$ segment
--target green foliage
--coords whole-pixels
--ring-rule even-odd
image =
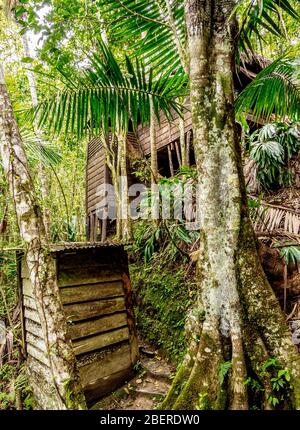
[[[100,1],[100,7],[110,21],[109,27],[112,35],[112,40],[119,41],[126,43],[133,40],[133,47],[135,52],[151,65],[156,64],[159,70],[170,67],[174,70],[180,67],[184,67],[184,61],[186,42],[186,31],[184,23],[184,0],[169,2],[162,0],[152,0],[148,1],[142,0],[111,0],[110,2]],[[291,0],[260,0],[256,1],[248,0],[240,0],[237,4],[235,11],[239,22],[239,33],[238,42],[239,52],[244,51],[248,54],[253,52],[253,36],[263,40],[266,31],[281,39],[286,38],[286,28],[284,24],[284,18],[290,17],[297,22],[300,18]],[[178,43],[180,47],[181,54],[179,56]],[[175,32],[177,43],[174,37]]]
[[[264,36],[266,33],[270,33],[277,37],[282,38],[286,37],[286,29],[283,18],[291,17],[297,21],[299,21],[300,17],[292,1],[290,0],[259,0],[255,1],[251,0],[239,0],[234,12],[238,15],[240,24],[239,39],[239,48],[248,54],[254,52],[253,41],[255,37],[260,40],[264,40]]]
[[[196,410],[210,410],[211,408],[208,396],[208,393],[204,392],[206,393],[199,393],[198,405],[196,406]]]
[[[159,220],[156,222],[147,222],[143,220],[139,221],[134,224],[134,244],[131,249],[145,260],[146,263],[150,261],[156,251],[165,249],[169,256],[173,258],[177,255],[183,255],[187,256],[187,248],[199,239],[199,232],[195,231],[187,230],[185,221],[175,214],[181,215],[181,197],[184,191],[184,185],[191,180],[195,181],[195,169],[186,168],[180,170],[173,178],[160,178],[158,185],[158,206]],[[151,209],[151,202],[157,195],[148,191],[143,197],[140,204],[140,209],[142,213],[146,207],[149,212]],[[170,202],[170,217],[164,217],[164,212],[165,208],[162,202]],[[192,187],[196,184],[192,183]]]
[[[292,264],[298,264],[296,263],[300,262],[300,247],[296,246],[285,246],[287,247],[282,247],[280,250],[280,257],[284,259],[284,260],[287,265],[291,263]]]
[[[41,102],[35,110],[34,115],[39,121],[39,127],[48,127],[50,131],[58,134],[62,132],[75,134],[79,138],[86,136],[89,131],[97,136],[100,132],[122,128],[127,130],[129,119],[135,127],[139,123],[143,124],[150,121],[150,100],[152,99],[155,112],[158,119],[160,110],[162,110],[168,119],[172,119],[171,108],[180,114],[180,107],[176,98],[185,92],[186,82],[183,75],[178,71],[171,76],[168,70],[154,79],[152,68],[147,68],[136,58],[134,62],[125,56],[125,64],[121,66],[109,47],[103,41],[99,40],[96,52],[88,56],[87,60],[91,66],[82,69],[76,76],[69,77],[61,70],[64,88]]]
[[[250,135],[248,146],[250,157],[255,161],[258,168],[257,175],[257,179],[263,188],[268,189],[277,186],[291,185],[291,176],[288,168],[289,160],[296,154],[299,149],[300,145],[299,133],[297,125],[287,125],[280,123],[265,124],[262,128],[257,130]]]
[[[0,369],[0,410],[9,409],[15,409],[16,403],[16,398],[17,392],[22,402],[24,410],[32,409],[34,401],[31,388],[28,380],[24,365],[18,368],[14,365],[9,363],[5,363]]]
[[[248,386],[252,393],[252,400],[256,401],[255,408],[259,408],[259,402],[263,401],[263,396],[265,389],[260,381],[267,379],[269,380],[272,390],[267,399],[270,404],[274,409],[286,406],[289,402],[290,391],[292,387],[291,384],[291,373],[289,369],[282,369],[276,357],[271,357],[260,365],[257,370],[257,374],[260,380],[254,377],[250,376],[245,380],[245,385]]]
[[[157,199],[159,219],[154,223],[145,222],[145,221],[136,222],[134,228],[134,246],[135,252],[144,257],[145,262],[149,262],[156,250],[167,247],[172,248],[175,253],[174,255],[180,253],[187,256],[186,249],[199,238],[199,232],[186,229],[186,222],[182,213],[182,197],[186,188],[183,187],[188,184],[191,188],[191,192],[195,191],[196,175],[195,169],[186,167],[179,170],[177,174],[171,178],[162,177],[159,181],[157,190],[154,193],[148,190],[141,200],[140,207],[141,212],[150,211],[152,200]],[[169,216],[165,216],[166,204],[169,204]]]
[[[184,9],[183,1],[171,2],[169,11],[166,2],[161,0],[157,1],[153,0],[148,1],[142,0],[111,0],[110,2],[104,1],[100,1],[100,7],[110,18],[110,29],[113,40],[119,41],[124,40],[125,42],[133,40],[133,51],[139,55],[147,64],[156,65],[159,71],[168,68],[174,70],[182,66],[178,53],[178,49],[174,40],[172,29],[170,25],[170,18],[175,21],[176,33],[182,47],[184,50],[186,36],[184,22]]]
[[[29,410],[33,408],[34,403],[34,399],[32,389],[30,385],[26,371],[25,366],[22,366],[20,369],[18,374],[15,380],[15,391],[19,391],[21,395],[22,399],[22,402],[25,410]]]
[[[0,263],[1,271],[0,282],[0,286],[2,294],[0,294],[0,318],[7,319],[7,312],[9,312],[11,316],[13,312],[16,305],[17,298],[16,277],[17,279],[15,252],[0,252]],[[3,296],[3,295],[5,296],[5,301]]]
[[[41,135],[37,136],[33,131],[27,129],[21,128],[20,131],[23,144],[28,155],[29,161],[34,162],[41,162],[45,165],[51,166],[55,166],[59,164],[62,160],[61,154],[57,146],[52,143],[50,143]]]
[[[142,159],[134,160],[131,164],[131,173],[140,181],[144,184],[150,184],[151,182],[151,169],[149,164],[149,160],[145,158],[140,158]]]
[[[231,361],[227,361],[222,363],[221,363],[219,371],[219,381],[221,386],[222,386],[224,382],[226,377],[232,366],[232,362]]]
[[[195,289],[194,280],[185,277],[185,268],[181,265],[179,260],[177,264],[164,255],[163,251],[162,253],[155,254],[150,264],[141,266],[141,263],[135,263],[130,265],[130,272],[136,306],[136,313],[137,323],[139,330],[148,340],[156,345],[164,351],[169,357],[177,362],[182,358],[186,347],[184,327],[187,309],[191,306],[194,300]]]
[[[299,78],[300,72],[300,61],[299,57],[293,56],[281,57],[263,69],[239,95],[235,104],[237,115],[246,115],[251,112],[254,118],[263,118],[268,121],[275,117],[278,121],[283,121],[287,116],[290,120],[299,121],[300,117],[300,82]]]

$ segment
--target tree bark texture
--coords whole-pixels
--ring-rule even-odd
[[[46,169],[41,159],[38,168],[38,177],[39,179],[42,198],[43,205],[42,210],[44,223],[47,237],[50,238],[51,232],[50,210],[47,206],[47,197],[49,194],[49,186]],[[28,64],[27,75],[31,97],[32,105],[35,108],[38,104],[38,99],[36,82],[34,73],[32,70],[31,65]],[[30,57],[30,52],[28,44],[27,35],[23,33],[22,38],[24,50],[27,57]],[[41,143],[41,133],[39,129],[36,120],[34,126],[40,145]]]
[[[179,369],[162,407],[178,409],[249,409],[249,389],[245,382],[249,375],[258,380],[263,388],[264,396],[261,407],[266,409],[270,408],[268,397],[272,390],[269,376],[260,370],[270,357],[276,358],[282,369],[289,369],[292,378],[289,390],[289,405],[285,406],[300,409],[300,358],[291,340],[291,336],[278,302],[264,274],[258,255],[253,231],[249,219],[238,137],[235,124],[234,109],[233,75],[236,31],[236,22],[231,16],[236,2],[232,0],[185,0],[185,11],[188,40],[191,108],[194,136],[193,140],[199,181],[199,201],[200,245],[197,269],[198,299],[187,320],[187,331],[189,338],[188,351]],[[220,378],[220,373],[226,363],[230,366],[225,378]]]
[[[56,279],[56,271],[55,262],[50,253],[41,210],[37,202],[30,174],[28,163],[22,144],[19,131],[5,85],[3,72],[0,63],[0,150],[5,173],[7,175],[10,191],[13,197],[20,233],[25,245],[26,259],[35,296],[37,308],[41,323],[49,359],[52,381],[47,381],[53,385],[54,396],[48,396],[52,408],[59,409],[85,409],[85,402],[77,372],[75,357],[70,339],[67,333],[67,324],[59,294],[59,290]]]
[[[128,187],[127,164],[127,141],[126,137],[127,135],[126,131],[120,131],[117,136],[118,144],[120,149],[119,153],[120,159],[120,190],[121,212],[121,227],[122,232],[121,234],[122,240],[125,242],[131,239],[132,233],[131,223],[131,219],[129,211],[129,200]]]

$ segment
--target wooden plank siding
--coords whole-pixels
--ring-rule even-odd
[[[129,380],[133,373],[130,352],[130,347],[127,345],[121,345],[120,347],[105,356],[102,360],[99,366],[99,362],[94,362],[79,368],[79,372],[87,401],[91,402],[99,397],[112,391],[119,387],[121,382],[122,383]]]
[[[127,322],[126,313],[122,312],[116,314],[105,316],[99,318],[95,318],[91,320],[84,321],[80,321],[69,326],[69,331],[72,339],[76,339],[103,332],[108,331],[125,326],[126,326]]]
[[[86,182],[86,202],[87,216],[89,216],[96,211],[98,205],[102,203],[103,197],[103,193],[97,189],[99,186],[109,181],[109,173],[105,161],[105,153],[99,138],[92,138],[88,145],[87,167]],[[129,131],[127,138],[128,153],[135,158],[139,158],[142,154],[138,143],[135,134]],[[95,221],[92,228],[96,229]]]
[[[96,211],[99,206],[103,205],[103,193],[102,189],[97,187],[107,182],[110,182],[108,169],[105,163],[105,155],[99,138],[90,139],[88,146],[87,173],[86,178],[86,206],[88,223],[89,229],[88,233],[91,240],[95,240],[99,226],[96,217]],[[160,116],[160,122],[156,127],[157,150],[161,151],[171,143],[179,139],[179,117],[177,113],[173,111],[173,121],[169,123],[162,112]],[[127,138],[127,146],[128,153],[132,158],[137,158],[150,155],[150,131],[149,126],[139,126],[136,134],[129,132]],[[184,114],[185,124],[185,133],[188,133],[192,128],[192,120],[188,105],[186,105],[186,110]],[[128,180],[129,186],[137,180],[131,176],[129,169]]]
[[[131,375],[133,365],[137,359],[137,348],[132,337],[136,336],[133,310],[127,307],[132,306],[126,254],[121,246],[102,249],[92,248],[79,251],[60,252],[52,257],[56,258],[57,278],[62,303],[68,325],[68,330],[76,357],[79,361],[80,374],[87,401],[90,402],[111,391]],[[43,332],[38,313],[32,285],[28,277],[29,273],[24,258],[20,266],[21,282],[21,294],[24,311],[24,322],[23,327],[25,347],[29,369],[33,377],[34,392],[38,397],[47,395],[47,390],[40,381],[49,381],[50,369],[48,354]],[[43,406],[47,403],[43,397],[39,403]]]
[[[96,301],[87,302],[83,302],[76,304],[64,305],[65,313],[68,321],[73,322],[84,320],[102,315],[107,315],[126,310],[125,309],[125,305],[124,298],[122,297],[120,298],[115,298]]]
[[[162,113],[160,117],[160,124],[156,124],[156,143],[158,151],[162,149],[179,138],[179,116],[175,113],[173,113],[174,119],[171,123],[168,122]],[[143,152],[146,156],[150,155],[150,130],[148,126],[139,126],[137,130],[137,136]],[[192,129],[192,120],[191,113],[188,109],[184,114],[185,132],[187,132]]]
[[[117,297],[123,295],[123,286],[121,280],[116,282],[107,282],[91,284],[79,286],[71,287],[61,288],[60,292],[63,304],[67,304],[80,302],[97,300],[109,297]]]

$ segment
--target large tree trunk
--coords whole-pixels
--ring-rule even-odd
[[[251,400],[245,380],[250,376],[261,384],[263,394],[260,407],[269,408],[268,398],[272,390],[268,371],[262,372],[262,365],[271,357],[275,357],[281,369],[290,369],[292,384],[285,393],[286,399],[290,393],[290,406],[300,409],[300,358],[293,344],[284,316],[262,269],[257,252],[253,231],[249,220],[238,138],[235,125],[233,99],[234,38],[236,34],[235,21],[228,22],[236,2],[232,0],[186,0],[185,6],[190,62],[190,86],[195,155],[199,179],[199,204],[198,208],[201,240],[197,268],[198,300],[188,319],[187,330],[190,338],[187,354],[173,382],[171,389],[162,406],[166,408],[183,409],[201,408],[206,409],[248,409]],[[225,368],[225,361],[230,369],[223,381],[220,375]]]
[[[30,279],[34,287],[34,294],[48,352],[52,381],[55,396],[51,400],[51,405],[57,409],[80,409],[85,408],[85,401],[80,384],[77,371],[75,358],[70,339],[67,334],[67,324],[59,294],[59,290],[56,280],[55,262],[50,256],[47,238],[41,210],[37,203],[26,157],[22,144],[18,128],[6,88],[1,63],[0,66],[0,150],[5,173],[8,179],[10,190],[14,200],[17,218],[21,236],[26,245],[26,258],[30,275]]]

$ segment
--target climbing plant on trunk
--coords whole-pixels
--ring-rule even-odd
[[[185,0],[185,13],[188,36],[190,91],[195,153],[199,182],[199,200],[198,209],[200,228],[200,246],[197,267],[198,299],[188,318],[187,327],[189,338],[188,351],[163,404],[163,408],[186,409],[249,409],[249,386],[245,383],[249,374],[259,383],[263,391],[262,408],[270,408],[272,396],[272,386],[268,372],[264,370],[269,359],[276,360],[281,369],[290,375],[290,383],[287,389],[290,395],[290,406],[300,409],[300,358],[291,340],[291,336],[278,302],[264,274],[257,252],[254,234],[249,220],[238,138],[235,123],[233,103],[233,71],[237,25],[232,15],[236,0]]]
[[[60,409],[85,409],[85,401],[80,384],[77,372],[74,352],[72,348],[71,341],[67,333],[67,323],[64,315],[55,273],[55,262],[50,256],[46,232],[41,209],[38,205],[26,156],[23,147],[19,131],[5,84],[3,70],[0,63],[0,150],[4,171],[7,176],[10,190],[14,203],[21,236],[25,244],[25,252],[30,278],[33,288],[37,308],[45,340],[52,379],[49,383],[53,386],[53,395],[49,395],[49,408]]]

